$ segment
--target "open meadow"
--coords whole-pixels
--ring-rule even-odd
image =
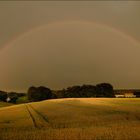
[[[72,140],[76,139],[81,140],[122,140],[120,139],[127,140],[140,140],[140,98],[69,98],[67,99],[59,99],[49,100],[24,104],[5,107],[0,107],[0,140],[57,140],[61,139],[68,140]]]

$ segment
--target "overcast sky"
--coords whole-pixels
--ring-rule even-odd
[[[109,82],[116,88],[140,88],[140,25],[140,1],[124,1],[120,2],[110,1],[71,2],[57,1],[52,2],[46,1],[14,2],[6,1],[8,2],[1,1],[0,4],[0,89],[10,91],[27,91],[28,87],[33,85],[36,86],[44,85],[53,89],[61,89],[71,85],[94,84],[105,82]]]

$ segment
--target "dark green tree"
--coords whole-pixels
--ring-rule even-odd
[[[97,96],[95,97],[115,97],[114,90],[113,91],[113,86],[111,84],[107,83],[99,83],[101,84],[97,84],[96,87]]]
[[[10,100],[7,102],[15,103],[16,103],[16,102],[18,98],[18,93],[14,92],[10,92],[9,94],[8,92],[8,96]]]
[[[7,96],[7,92],[3,91],[0,91],[0,101],[2,101],[6,102]]]
[[[96,87],[93,85],[85,85],[81,86],[80,92],[80,96],[83,97],[96,97]]]
[[[30,87],[28,90],[28,97],[29,101],[40,101],[48,99],[51,99],[52,97],[52,92],[49,88],[42,86],[38,87]]]
[[[66,89],[60,90],[56,92],[58,93],[56,93],[59,99],[60,98],[75,98],[90,97],[96,97],[96,87],[92,85],[83,85],[81,86],[75,86],[69,87]]]

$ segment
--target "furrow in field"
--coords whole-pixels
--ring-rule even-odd
[[[36,109],[31,106],[32,105],[26,104],[26,106],[31,118],[34,125],[34,127],[38,128],[47,127],[49,126],[48,119],[45,117],[47,116],[45,116]]]
[[[35,127],[37,128],[38,126],[36,120],[34,116],[31,112],[28,106],[26,104],[26,108],[30,116],[34,126]]]
[[[48,116],[46,116],[41,113],[36,109],[32,106],[30,105],[29,105],[31,109],[32,107],[32,111],[33,109],[35,113],[36,111],[36,115],[37,113],[39,117],[40,116],[42,119],[43,120],[47,123],[49,123],[49,121],[47,117]]]

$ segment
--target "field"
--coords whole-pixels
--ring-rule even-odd
[[[0,108],[3,107],[14,105],[12,103],[0,102]]]
[[[136,98],[115,98],[111,99],[107,98],[86,98],[78,99],[70,98],[68,99],[61,99],[49,100],[40,102],[9,106],[10,107],[4,107],[0,108],[0,140],[57,140],[61,139],[70,140],[115,140],[140,140],[140,99]]]

